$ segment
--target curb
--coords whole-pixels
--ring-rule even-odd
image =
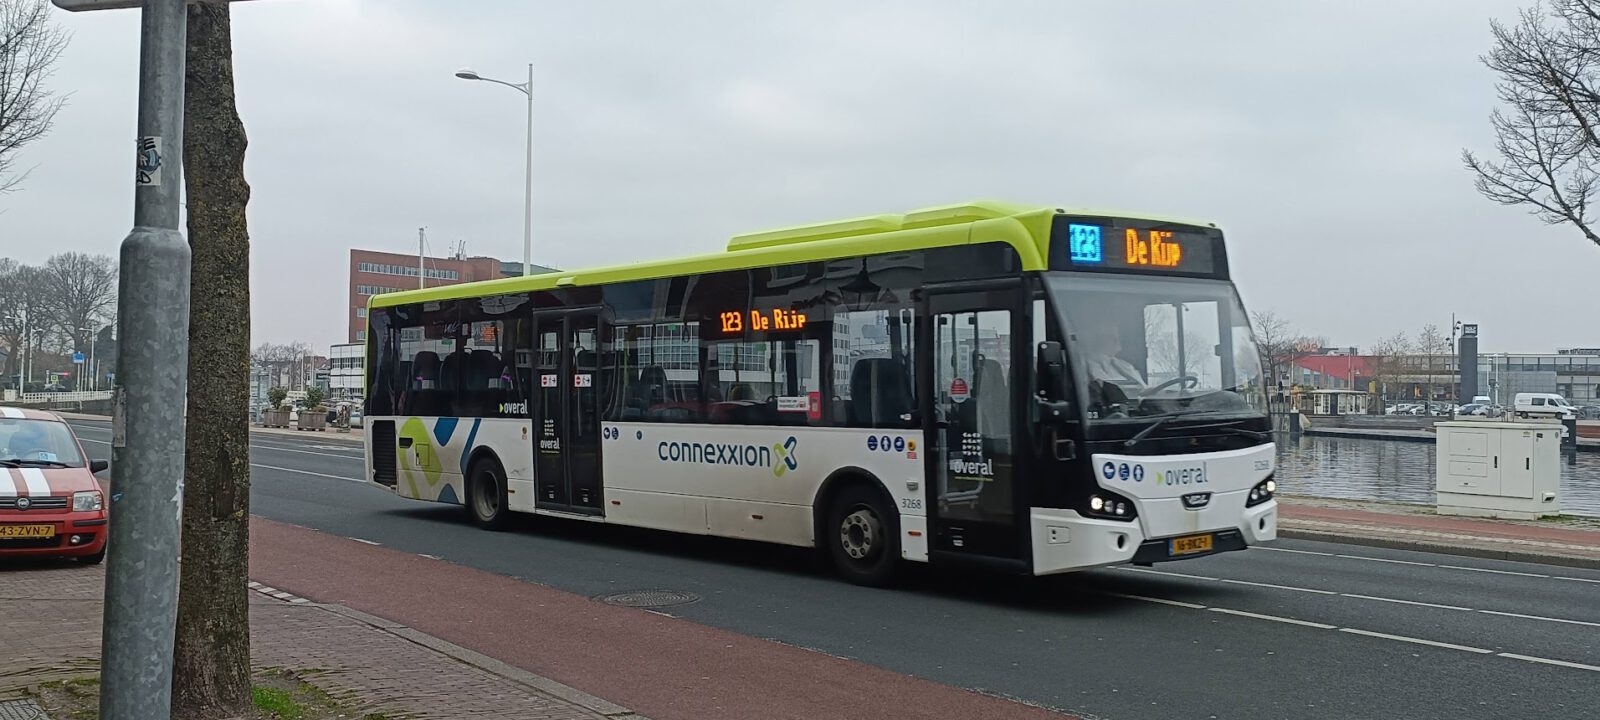
[[[1542,553],[1456,545],[1426,541],[1336,533],[1317,530],[1295,529],[1280,526],[1278,533],[1279,538],[1318,541],[1399,550],[1406,550],[1467,557],[1589,569],[1600,569],[1600,558]]]
[[[435,651],[468,665],[526,686],[562,701],[579,706],[611,720],[650,720],[644,716],[618,705],[542,676],[521,669],[477,652],[386,619],[368,614],[342,605],[311,602],[291,595],[290,599],[278,598],[293,603],[316,608],[349,618]],[[271,588],[254,588],[272,597],[279,597]]]

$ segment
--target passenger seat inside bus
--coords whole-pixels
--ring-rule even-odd
[[[851,424],[860,427],[910,427],[915,405],[909,377],[901,363],[891,358],[866,358],[857,361],[852,368],[850,383],[851,392],[850,405]]]

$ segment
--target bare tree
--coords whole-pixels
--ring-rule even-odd
[[[1316,354],[1326,344],[1325,339],[1299,334],[1290,322],[1270,310],[1261,310],[1250,313],[1259,350],[1262,357],[1262,364],[1268,375],[1267,382],[1269,387],[1273,387],[1304,358]]]
[[[285,382],[292,385],[294,376],[290,371],[295,369],[311,352],[310,344],[298,341],[284,344],[263,343],[250,351],[250,359],[253,364],[267,369],[273,375],[274,383]]]
[[[0,258],[0,344],[4,345],[7,352],[4,367],[0,369],[7,378],[16,378],[23,353],[25,327],[24,320],[36,327],[42,318],[38,318],[37,285],[30,278],[35,269],[9,258]]]
[[[117,262],[109,256],[69,252],[50,257],[36,275],[43,312],[40,320],[47,320],[68,352],[75,350],[87,351],[90,337],[114,317],[117,294]]]
[[[44,0],[0,0],[0,194],[15,189],[26,176],[27,172],[17,173],[14,169],[16,154],[26,146],[47,133],[64,100],[48,90],[45,84],[68,41],[69,35],[51,21],[49,3]]]
[[[1451,350],[1449,339],[1442,332],[1436,324],[1426,324],[1418,333],[1415,339],[1415,351],[1424,357],[1427,367],[1427,374],[1426,399],[1430,402],[1434,399],[1435,391],[1435,379],[1439,370],[1437,360],[1441,355],[1448,356]]]
[[[1498,161],[1483,160],[1463,150],[1463,162],[1475,177],[1475,187],[1486,197],[1503,205],[1524,207],[1547,224],[1571,224],[1598,247],[1600,243],[1589,209],[1600,182],[1600,0],[1550,0],[1549,11],[1543,3],[1522,11],[1514,25],[1491,22],[1494,47],[1481,61],[1500,76],[1496,91],[1504,108],[1495,110],[1490,121],[1496,133]]]
[[[247,583],[250,480],[248,394],[250,354],[249,238],[246,211],[251,192],[243,171],[247,140],[235,101],[230,14],[227,5],[193,4],[188,7],[184,148],[189,235],[192,251],[189,380],[182,529],[184,541],[173,671],[173,718],[242,717],[252,709]]]
[[[1405,359],[1414,353],[1414,344],[1406,334],[1402,332],[1384,339],[1373,345],[1369,352],[1374,379],[1379,383],[1379,395],[1386,400],[1394,399],[1392,385],[1397,385],[1402,377],[1406,375],[1408,371]]]

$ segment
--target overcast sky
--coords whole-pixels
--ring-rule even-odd
[[[234,5],[237,93],[248,134],[255,341],[342,342],[349,247],[414,252],[417,227],[426,226],[434,253],[463,240],[469,253],[521,259],[523,98],[511,89],[453,78],[460,66],[514,81],[536,64],[534,262],[568,268],[716,250],[735,232],[987,198],[1056,205],[1123,208],[1215,220],[1228,234],[1236,281],[1251,309],[1271,309],[1338,345],[1360,345],[1432,322],[1447,330],[1452,312],[1481,324],[1485,351],[1552,352],[1556,347],[1600,346],[1600,250],[1576,233],[1479,198],[1458,159],[1462,147],[1488,150],[1494,79],[1476,60],[1489,46],[1488,19],[1513,17],[1520,2],[1482,0],[1312,3],[1259,2],[721,2],[442,0],[256,0]],[[74,36],[53,83],[72,97],[51,135],[27,150],[19,164],[37,167],[21,191],[0,199],[0,254],[35,263],[61,249],[114,253],[131,224],[139,13],[58,13]]]

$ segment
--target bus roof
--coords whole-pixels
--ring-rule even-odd
[[[1031,206],[998,201],[976,201],[893,214],[886,214],[749,233],[733,237],[723,252],[655,261],[554,272],[375,295],[369,300],[370,307],[386,307],[421,302],[651,279],[966,244],[1004,242],[1016,248],[1024,270],[1045,270],[1051,218],[1059,214],[1124,218],[1214,227],[1211,223],[1166,216],[1095,209]]]

